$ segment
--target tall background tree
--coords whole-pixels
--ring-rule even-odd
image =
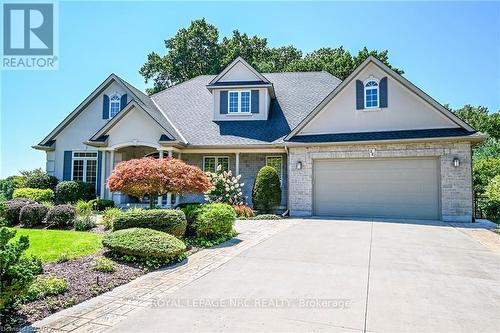
[[[344,80],[352,71],[370,55],[374,56],[397,72],[403,74],[402,70],[391,66],[388,59],[388,51],[368,50],[366,47],[359,51],[357,55],[353,55],[342,47],[334,48],[321,48],[304,55],[302,51],[293,46],[269,47],[267,39],[259,36],[250,36],[237,30],[233,31],[232,35],[224,38],[220,41],[218,29],[202,18],[191,22],[189,27],[180,29],[175,36],[165,41],[166,54],[162,56],[154,52],[149,54],[146,62],[141,68],[139,72],[144,77],[146,82],[153,81],[153,88],[148,89],[148,93],[155,93],[168,87],[190,79],[199,75],[217,74],[237,57],[241,56],[260,72],[307,71],[326,71]]]

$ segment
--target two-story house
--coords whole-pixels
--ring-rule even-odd
[[[179,158],[206,171],[214,171],[218,165],[242,176],[247,204],[252,205],[251,191],[258,170],[266,164],[277,168],[282,184],[282,209],[288,209],[292,216],[328,216],[410,218],[456,221],[471,221],[473,213],[471,167],[471,146],[485,138],[417,87],[376,59],[370,56],[344,82],[326,72],[259,73],[241,58],[237,58],[218,75],[199,76],[149,96],[112,74],[100,85],[45,138],[33,148],[45,151],[47,156],[46,171],[62,180],[80,180],[95,184],[97,194],[121,204],[136,202],[136,198],[108,191],[105,182],[118,162],[146,156]],[[158,199],[161,205],[171,207],[182,202],[202,200],[203,196],[176,197],[168,195]]]

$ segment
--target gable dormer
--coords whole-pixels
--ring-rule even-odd
[[[445,130],[461,128],[474,133],[472,128],[403,77],[375,58],[369,57],[353,71],[353,73],[331,92],[285,139],[289,140],[295,136],[322,136],[361,133],[373,133],[410,131]]]
[[[268,120],[270,101],[275,97],[272,83],[239,56],[207,85],[213,97],[213,105],[214,121],[227,121],[264,120]]]

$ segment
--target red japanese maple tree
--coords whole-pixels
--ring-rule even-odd
[[[151,209],[154,205],[154,198],[169,193],[179,194],[194,193],[201,193],[206,191],[211,188],[211,183],[205,173],[197,167],[189,165],[180,160],[171,158],[161,159],[155,159],[151,157],[145,157],[145,158],[128,160],[117,164],[107,182],[108,188],[112,191],[119,191],[129,195],[137,197],[141,199],[148,194]]]

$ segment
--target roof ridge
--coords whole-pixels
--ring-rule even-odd
[[[326,72],[323,70],[321,71],[286,71],[272,72],[268,72],[260,73],[264,75],[267,74],[292,74],[309,73],[319,73]]]
[[[114,75],[126,85],[129,86],[146,97],[149,97],[146,93],[142,91],[130,83],[126,80],[119,76],[113,73],[113,75]]]
[[[204,77],[217,76],[213,74],[202,74],[204,75],[199,75],[192,78],[179,83],[166,88],[162,90],[152,94],[148,96],[150,98],[168,90],[170,90],[174,88],[189,82],[201,77]]]
[[[149,97],[155,106],[165,118],[172,127],[174,130],[180,137],[184,143],[188,143],[188,142],[185,137],[184,137],[180,131],[174,124],[168,116],[163,110],[153,99],[154,98]]]

